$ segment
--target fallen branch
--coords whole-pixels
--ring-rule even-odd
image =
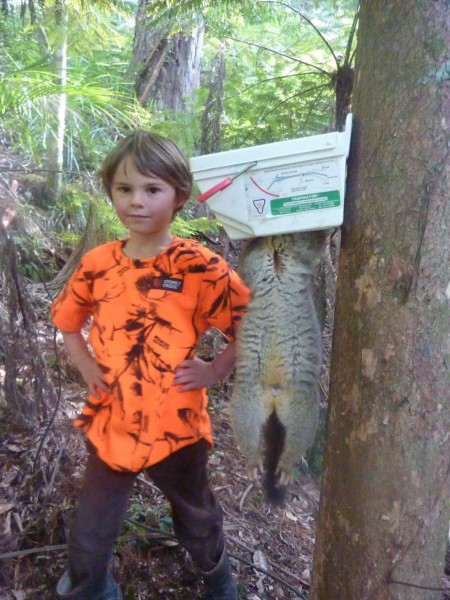
[[[242,557],[236,555],[232,553],[228,553],[230,557],[234,559],[244,563],[261,573],[276,581],[294,591],[298,597],[299,597],[303,600],[307,600],[306,596],[304,595],[302,591],[276,575],[262,568],[257,566],[252,562]]]
[[[256,565],[252,562],[244,558],[233,553],[229,552],[230,557],[243,563],[294,591],[302,600],[308,600],[301,590],[290,584],[290,583],[274,574]],[[173,534],[163,532],[157,528],[146,526],[146,525],[135,521],[131,519],[125,519],[125,521],[141,527],[147,531],[152,533],[154,538],[155,535],[160,537],[177,539]],[[283,569],[277,565],[275,566],[279,571],[283,571]],[[230,541],[237,541],[227,536]],[[287,571],[286,574],[296,577]],[[244,549],[251,551],[248,547]]]
[[[301,577],[289,571],[280,565],[275,563],[268,558],[267,560],[276,570],[281,572],[289,576],[300,583],[305,587],[309,587],[309,583],[301,578]],[[227,540],[247,551],[252,554],[255,554],[255,549],[252,548],[243,543],[242,541],[227,534]]]
[[[67,549],[67,544],[62,545],[48,546],[37,548],[28,549],[0,554],[0,560],[4,560],[13,558],[17,558],[33,554],[48,552],[62,551]]]

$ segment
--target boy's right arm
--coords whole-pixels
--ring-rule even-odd
[[[70,358],[74,365],[80,372],[91,394],[98,398],[99,396],[99,390],[109,391],[109,388],[103,379],[103,374],[95,359],[90,352],[86,342],[81,332],[66,332],[62,331],[64,342]]]

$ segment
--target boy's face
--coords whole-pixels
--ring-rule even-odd
[[[156,176],[142,174],[136,167],[133,158],[128,156],[120,162],[112,180],[111,189],[111,197],[113,205],[121,222],[128,228],[131,234],[143,236],[150,236],[167,231],[172,220],[174,212],[183,203],[176,200],[176,190],[172,185]]]

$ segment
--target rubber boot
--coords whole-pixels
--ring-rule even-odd
[[[226,550],[224,549],[218,563],[211,571],[202,573],[206,586],[206,591],[205,600],[238,600],[237,588],[231,573],[231,568]]]
[[[124,600],[119,587],[112,574],[109,570],[102,590],[93,592],[90,585],[85,583],[82,583],[75,587],[73,587],[68,571],[66,570],[61,577],[58,582],[56,590],[58,596],[61,598],[73,600]]]

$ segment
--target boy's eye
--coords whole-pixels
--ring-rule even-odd
[[[120,186],[117,188],[119,192],[125,193],[130,191],[130,188],[127,186]]]
[[[159,191],[161,190],[157,187],[153,187],[153,186],[148,188],[148,191],[153,194],[158,192]]]

